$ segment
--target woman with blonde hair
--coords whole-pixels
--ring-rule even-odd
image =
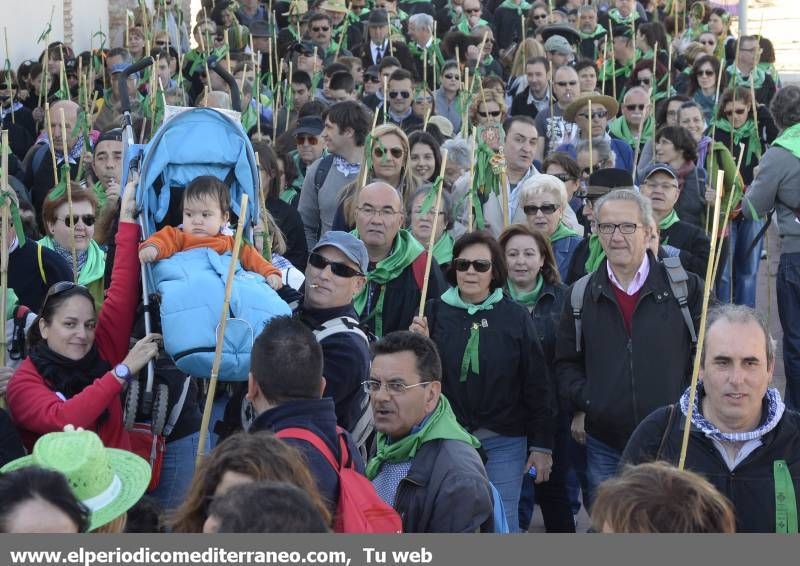
[[[223,494],[236,485],[267,480],[288,482],[300,488],[313,500],[326,522],[330,523],[330,512],[319,493],[314,480],[306,465],[302,454],[269,432],[246,433],[242,432],[227,438],[212,451],[197,470],[183,505],[177,510],[173,520],[173,533],[200,533],[207,519],[210,505],[214,498]]]
[[[373,131],[370,139],[365,145],[365,152],[363,163],[368,167],[365,184],[377,181],[383,181],[394,187],[400,195],[405,208],[409,205],[410,200],[422,182],[412,171],[410,163],[410,145],[406,134],[396,125],[387,123],[376,127]],[[340,204],[334,219],[332,230],[351,231],[355,226],[356,202],[359,189],[360,191],[359,179],[345,186],[341,193]]]
[[[519,199],[520,205],[513,222],[525,223],[532,231],[541,232],[549,238],[556,260],[561,278],[565,280],[574,250],[580,245],[581,239],[577,232],[567,226],[563,221],[564,212],[569,205],[565,186],[563,182],[555,176],[543,174],[532,177],[525,181],[520,188]]]
[[[495,90],[489,90],[481,89],[480,93],[475,95],[469,108],[469,113],[470,123],[474,126],[488,126],[500,124],[504,122],[508,114],[508,108],[504,96],[499,95]]]

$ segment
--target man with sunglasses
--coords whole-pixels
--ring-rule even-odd
[[[537,130],[540,134],[538,139],[535,158],[540,161],[553,149],[563,144],[573,143],[578,137],[578,129],[574,122],[567,122],[564,117],[564,111],[575,98],[579,95],[580,91],[578,74],[572,66],[564,65],[554,70],[552,86],[555,103],[537,114],[535,120]]]
[[[760,55],[759,38],[755,36],[743,36],[738,39],[738,45],[736,49],[736,59],[734,63],[728,66],[725,71],[727,75],[727,83],[729,87],[741,86],[749,89],[751,84],[751,75],[756,100],[758,104],[766,105],[770,103],[777,90],[774,80],[771,75],[758,66]]]
[[[369,394],[377,436],[378,447],[376,456],[369,461],[366,471],[380,497],[395,508],[403,519],[403,532],[430,533],[457,533],[492,532],[494,524],[492,488],[478,452],[479,442],[459,424],[448,400],[441,394],[442,366],[435,344],[427,337],[406,330],[390,334],[374,344],[372,366],[369,378],[363,384]]]
[[[396,189],[387,183],[378,181],[366,185],[358,194],[356,204],[356,224],[358,236],[365,244],[369,257],[369,269],[366,274],[367,284],[355,298],[355,306],[363,324],[367,325],[376,336],[381,337],[393,331],[407,329],[418,312],[424,280],[426,252],[409,231],[401,228],[405,225],[405,214],[402,200]],[[427,291],[427,297],[437,297],[448,288],[436,259],[432,259]]]
[[[319,53],[322,59],[326,62],[334,57],[338,53],[346,56],[352,54],[347,50],[341,47],[333,40],[332,35],[333,24],[330,16],[324,13],[318,12],[311,15],[309,19],[308,32],[311,40],[319,49]]]
[[[460,132],[463,115],[460,110],[459,93],[462,85],[460,69],[457,62],[453,61],[448,61],[441,67],[440,83],[440,87],[433,92],[435,113],[449,120],[453,126],[453,131]]]
[[[612,137],[627,143],[635,154],[637,145],[642,146],[653,137],[654,120],[648,91],[641,87],[633,87],[625,94],[622,105],[622,115],[612,120],[609,125],[609,132]]]
[[[412,74],[404,69],[398,69],[391,74],[388,83],[388,90],[387,94],[389,99],[387,116],[383,114],[383,107],[379,109],[378,123],[394,123],[407,133],[423,126],[423,119],[415,115],[412,108],[414,90]]]
[[[300,118],[294,131],[294,135],[296,146],[296,150],[291,154],[301,182],[305,179],[306,172],[308,167],[322,156],[324,145],[320,137],[324,128],[322,119],[318,116],[305,116]]]
[[[368,377],[370,361],[367,335],[359,328],[358,316],[353,305],[353,298],[365,285],[369,259],[366,248],[360,240],[346,232],[330,231],[325,234],[311,251],[305,274],[304,298],[294,315],[314,332],[322,348],[323,362],[323,374],[326,380],[323,397],[333,397],[338,425],[352,433],[357,444],[366,439],[372,426],[367,410],[368,398],[361,385]]]
[[[650,201],[633,190],[619,189],[609,193],[595,203],[593,210],[596,230],[606,258],[592,274],[585,276],[573,285],[570,300],[566,301],[557,333],[555,366],[560,392],[575,413],[572,425],[573,437],[587,448],[587,470],[590,498],[601,482],[615,474],[625,445],[639,423],[655,409],[674,402],[680,395],[692,371],[692,355],[702,307],[703,281],[697,276],[688,272],[685,289],[686,313],[675,295],[667,269],[657,258],[658,240]]]
[[[463,15],[460,21],[455,27],[456,30],[468,35],[470,35],[473,29],[480,26],[490,26],[490,22],[482,18],[482,6],[480,0],[464,0],[463,5]]]

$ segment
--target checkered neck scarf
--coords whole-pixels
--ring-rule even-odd
[[[744,442],[759,439],[776,427],[784,412],[785,406],[776,388],[768,388],[765,396],[764,403],[766,414],[758,428],[750,432],[727,433],[722,432],[713,424],[704,417],[698,408],[700,400],[705,394],[702,382],[698,383],[692,413],[692,424],[707,436],[722,442]],[[689,392],[688,387],[679,400],[681,410],[684,415],[688,414]]]

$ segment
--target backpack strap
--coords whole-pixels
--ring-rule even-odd
[[[798,533],[798,521],[797,506],[793,482],[788,466],[785,460],[777,460],[773,462],[773,470],[775,490],[775,507],[776,511],[775,524],[775,533]]]
[[[573,285],[570,296],[570,302],[574,319],[576,339],[576,352],[581,352],[582,348],[581,344],[582,340],[582,325],[581,316],[583,305],[584,296],[592,274],[589,273],[577,280]]]
[[[655,457],[655,461],[662,460],[662,455],[673,424],[674,418],[677,411],[675,404],[671,404],[669,408],[669,413],[667,422],[657,451]]]
[[[315,172],[314,181],[314,190],[318,193],[324,183],[327,176],[333,164],[334,160],[333,154],[328,154],[322,158]]]
[[[313,330],[317,343],[333,335],[343,332],[354,334],[363,338],[366,343],[370,343],[366,333],[360,327],[358,321],[351,317],[345,316],[341,316],[327,321]]]
[[[43,282],[47,285],[47,280],[45,270],[43,264],[43,246],[37,242],[37,259],[40,275]]]
[[[680,306],[683,317],[690,334],[693,343],[697,343],[697,336],[695,330],[693,321],[688,306],[688,275],[681,263],[679,257],[668,257],[661,260],[667,272],[668,280],[672,291]]]
[[[339,473],[341,466],[328,446],[318,435],[306,429],[298,427],[290,427],[276,432],[276,436],[282,439],[291,438],[305,441],[310,444],[322,454],[334,470]],[[337,433],[341,430],[337,427]]]
[[[428,251],[423,251],[411,264],[413,275],[418,288],[422,289],[424,285],[425,273]]]

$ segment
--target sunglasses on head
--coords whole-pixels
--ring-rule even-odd
[[[337,276],[347,278],[351,278],[357,276],[363,276],[363,273],[343,263],[331,261],[320,254],[315,252],[309,254],[308,263],[312,266],[323,271],[326,267],[330,266],[332,273]]]
[[[529,216],[534,216],[540,211],[545,215],[552,215],[560,206],[553,204],[546,204],[541,206],[531,205],[527,205],[523,207],[524,213]]]
[[[296,135],[295,140],[297,145],[303,145],[307,143],[312,146],[316,146],[318,142],[318,137],[310,135]]]
[[[456,258],[453,262],[453,266],[457,272],[467,272],[470,266],[472,266],[476,272],[484,273],[490,270],[492,266],[492,261],[483,259],[475,260],[470,260],[462,258]]]
[[[738,108],[737,109],[733,109],[725,110],[724,113],[727,116],[731,116],[735,114],[740,116],[746,114],[748,109]]]
[[[500,117],[502,113],[502,111],[498,110],[494,111],[479,111],[477,112],[480,117],[485,118],[491,116],[495,118]]]
[[[625,104],[625,109],[629,111],[635,111],[637,110],[642,111],[645,109],[646,105],[644,104]]]
[[[409,91],[393,91],[389,92],[389,99],[394,99],[398,97],[399,96],[403,98],[403,99],[407,99],[410,98],[411,94]]]
[[[552,176],[556,177],[556,178],[565,183],[575,180],[575,178],[565,173],[559,173],[557,174],[552,174]]]
[[[712,70],[701,70],[697,71],[697,76],[714,76],[715,72]]]
[[[312,27],[311,30],[316,33],[322,32],[326,32],[330,30],[330,27],[326,26],[321,26],[323,27]]]
[[[73,225],[77,225],[78,221],[82,221],[84,225],[88,227],[92,226],[95,222],[95,216],[92,214],[87,214],[85,215],[77,215],[67,216],[60,220],[64,222],[67,227],[72,227]]]
[[[386,150],[380,146],[376,146],[373,150],[374,155],[379,158],[381,158],[385,156],[387,152],[393,157],[397,159],[401,159],[404,154],[402,148],[397,147],[393,147]]]
[[[44,312],[48,300],[53,297],[75,290],[88,297],[92,297],[87,287],[75,283],[70,281],[61,281],[51,286],[48,291],[42,304],[41,312]]]

